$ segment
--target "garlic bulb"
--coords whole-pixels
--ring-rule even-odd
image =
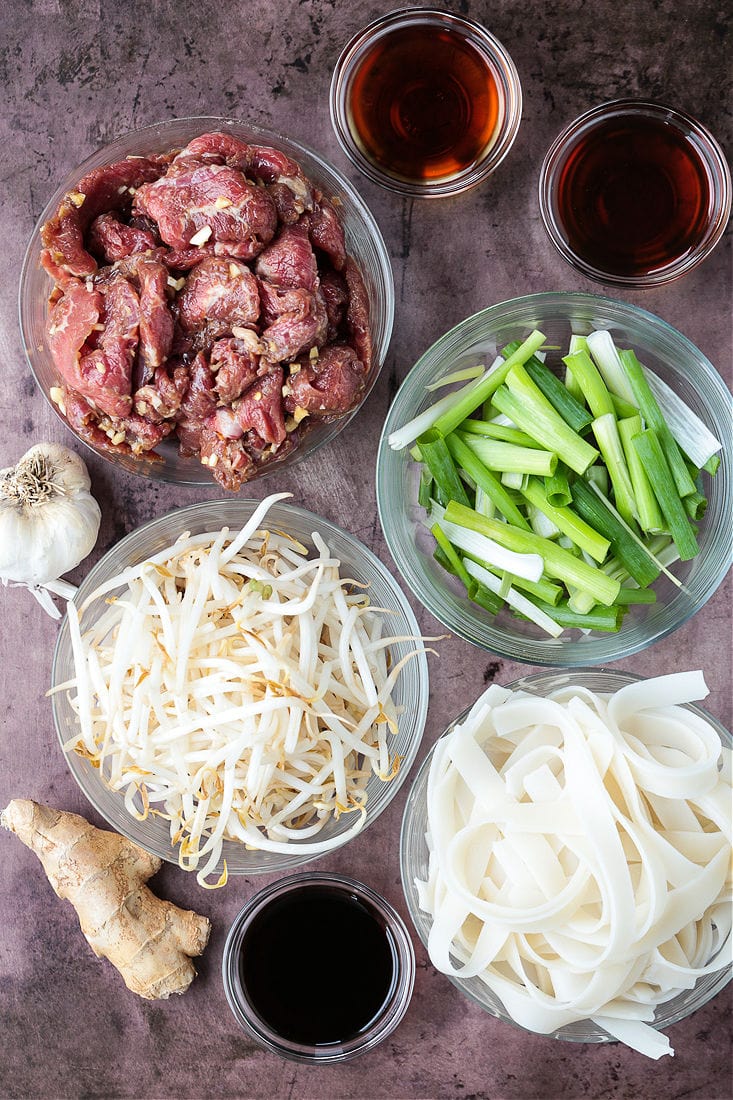
[[[15,466],[0,471],[0,579],[3,583],[14,582],[31,586],[47,586],[55,591],[53,583],[87,556],[95,544],[101,517],[99,505],[89,491],[90,479],[84,462],[77,454],[61,445],[41,443],[31,448]]]

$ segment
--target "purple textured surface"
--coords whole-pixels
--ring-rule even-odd
[[[608,0],[528,0],[524,4],[447,3],[483,21],[513,53],[526,94],[522,129],[509,158],[487,184],[460,198],[433,203],[406,201],[360,179],[341,153],[330,128],[327,97],[331,70],[342,46],[357,28],[390,7],[377,1],[348,6],[322,0],[245,3],[85,0],[28,0],[3,7],[0,60],[4,100],[0,124],[3,272],[0,288],[0,467],[12,463],[35,441],[73,442],[36,389],[25,363],[16,321],[17,285],[25,241],[59,177],[101,143],[132,127],[187,113],[233,115],[282,131],[324,153],[356,183],[381,225],[394,265],[398,309],[393,341],[380,381],[361,414],[336,441],[300,467],[253,487],[252,496],[288,488],[297,503],[345,525],[389,562],[376,515],[372,474],[381,422],[396,388],[415,359],[443,330],[485,305],[534,290],[600,290],[562,263],[544,235],[535,194],[542,153],[560,128],[588,106],[621,95],[646,96],[679,105],[704,121],[730,149],[729,29],[724,6],[701,0],[667,0],[623,6]],[[494,1100],[565,1097],[725,1098],[731,1095],[730,990],[669,1032],[677,1056],[653,1063],[617,1045],[577,1046],[519,1032],[484,1015],[431,967],[419,943],[416,991],[405,1021],[386,1044],[352,1064],[317,1070],[288,1063],[255,1047],[239,1030],[224,1000],[220,976],[221,951],[228,927],[244,900],[265,880],[236,878],[221,892],[204,893],[177,868],[166,866],[153,882],[160,894],[210,915],[214,930],[195,982],[184,998],[149,1004],[129,993],[108,963],[94,960],[69,905],[56,899],[35,857],[8,833],[0,836],[0,1095],[8,1097],[490,1097]],[[14,797],[30,797],[95,818],[62,761],[46,696],[56,628],[22,589],[0,590],[0,807]],[[652,292],[615,295],[642,305],[679,327],[730,378],[730,236],[701,268],[676,284]],[[707,706],[731,728],[731,578],[698,615],[675,634],[620,666],[645,674],[702,667],[711,690]],[[215,490],[178,489],[123,475],[85,453],[104,518],[92,562],[134,526],[175,506],[219,495]],[[508,681],[523,670],[453,638],[432,659],[431,704],[421,758],[451,718],[490,680]],[[405,913],[398,871],[398,836],[407,786],[371,830],[316,866],[363,879]],[[358,962],[344,966],[344,988],[358,990]],[[417,608],[425,632],[436,632],[431,616]]]

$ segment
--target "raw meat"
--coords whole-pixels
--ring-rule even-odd
[[[54,398],[78,435],[99,449],[158,460],[154,450],[165,438],[175,439],[182,455],[197,455],[221,486],[234,492],[261,468],[293,452],[314,422],[332,420],[353,410],[363,396],[372,363],[367,292],[356,263],[348,256],[338,210],[306,177],[300,165],[279,150],[246,143],[227,133],[204,133],[184,148],[149,157],[135,157],[91,171],[67,194],[42,229],[41,262],[56,283],[50,298],[47,332],[49,347],[62,381]]]

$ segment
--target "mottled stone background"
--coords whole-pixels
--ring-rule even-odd
[[[563,264],[545,238],[537,207],[537,175],[543,153],[560,127],[587,107],[615,96],[650,96],[681,106],[700,118],[731,148],[729,6],[720,0],[523,0],[445,5],[480,19],[507,45],[519,68],[525,96],[523,123],[514,150],[489,183],[458,199],[431,203],[402,200],[361,179],[339,150],[329,124],[327,97],[331,71],[342,46],[358,27],[389,8],[385,2],[342,4],[320,0],[265,2],[58,0],[0,4],[0,162],[3,275],[0,279],[0,466],[13,462],[33,442],[48,439],[73,442],[36,389],[23,355],[16,319],[17,286],[26,239],[59,178],[100,144],[134,126],[188,114],[235,115],[289,134],[321,151],[355,182],[377,217],[392,255],[397,295],[395,334],[380,382],[362,412],[336,442],[296,470],[267,481],[267,489],[288,488],[300,504],[347,526],[390,562],[375,519],[373,470],[380,427],[393,393],[413,362],[441,332],[480,307],[530,291],[597,288]],[[524,1034],[487,1017],[433,970],[419,944],[416,990],[408,1015],[393,1037],[370,1055],[343,1067],[315,1070],[290,1064],[256,1048],[238,1029],[226,1005],[220,981],[221,950],[230,921],[262,879],[238,880],[219,893],[204,893],[176,867],[165,867],[155,882],[162,894],[211,915],[214,931],[196,982],[184,998],[154,1005],[129,994],[108,964],[93,959],[69,906],[55,899],[36,859],[10,835],[0,837],[0,1095],[8,1097],[284,1097],[613,1098],[721,1098],[731,1096],[730,995],[723,994],[688,1021],[668,1029],[677,1055],[656,1065],[616,1045],[576,1046]],[[52,727],[47,688],[56,627],[21,589],[0,590],[0,807],[14,796],[28,796],[94,817],[65,766]],[[730,239],[702,267],[677,284],[652,292],[624,295],[676,325],[730,377]],[[706,670],[712,710],[730,725],[731,619],[729,584],[682,630],[620,666],[646,674],[698,666]],[[117,474],[103,461],[85,454],[104,516],[94,561],[127,531],[172,507],[218,495],[214,489],[176,489]],[[454,639],[432,661],[431,706],[421,758],[452,716],[491,679],[509,680],[521,669]],[[318,865],[364,879],[404,912],[398,867],[398,834],[406,788],[370,831]],[[345,988],[359,990],[357,957],[343,968]],[[417,607],[422,627],[433,633],[435,620]]]

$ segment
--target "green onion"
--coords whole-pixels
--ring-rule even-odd
[[[534,504],[528,503],[527,508],[531,530],[536,534],[544,538],[553,539],[557,538],[561,533],[559,527],[543,512]]]
[[[480,582],[476,580],[476,590],[472,598],[474,602],[494,615],[498,614],[504,605],[504,600]]]
[[[468,506],[469,502],[465,489],[459,477],[448,447],[443,437],[435,429],[430,429],[419,437],[418,441],[423,459],[435,483],[439,502],[445,506],[452,498]]]
[[[698,467],[707,469],[706,463],[716,457],[719,465],[722,444],[709,430],[703,422],[665,381],[648,369],[643,368],[645,377],[652,392],[666,424],[680,448]]]
[[[699,547],[675,484],[674,478],[661,443],[652,427],[647,429],[633,438],[633,442],[652,487],[673,540],[678,550],[681,560],[691,560],[699,551]]]
[[[708,501],[706,496],[697,489],[695,492],[684,497],[682,502],[686,513],[690,519],[697,522],[702,519],[707,509]]]
[[[623,564],[629,573],[642,587],[646,587],[658,577],[660,570],[649,554],[609,509],[606,502],[582,479],[578,479],[572,486],[574,504],[577,511],[586,522],[610,541],[614,554]]]
[[[513,354],[501,363],[498,359],[488,373],[471,387],[470,392],[464,392],[460,400],[440,415],[433,425],[435,430],[446,436],[451,432],[480,405],[497,390],[515,364],[521,364],[541,346],[545,339],[541,332],[534,330]]]
[[[636,514],[642,530],[648,533],[657,533],[664,530],[663,519],[650,484],[636,450],[632,443],[633,437],[642,431],[642,421],[639,415],[618,421],[618,430],[626,459],[636,505]]]
[[[477,378],[481,376],[485,373],[485,367],[480,364],[475,366],[459,369],[451,372],[434,382],[427,385],[426,388],[430,393],[447,385]]]
[[[559,464],[553,475],[545,478],[545,493],[550,504],[556,507],[566,506],[571,503],[572,497],[569,485],[567,469],[563,464]]]
[[[587,348],[594,360],[608,390],[612,394],[628,403],[633,403],[634,395],[623,367],[618,351],[610,334],[607,330],[599,330],[590,334],[587,339]]]
[[[551,476],[557,467],[557,455],[547,450],[520,446],[510,443],[465,433],[461,435],[463,442],[477,455],[484,465],[497,472],[514,472],[532,474],[543,476]]]
[[[574,354],[563,357],[563,361],[574,377],[585,398],[585,399],[595,418],[614,412],[613,401],[600,373],[586,351],[579,351]]]
[[[468,385],[441,398],[403,426],[390,434],[388,438],[388,445],[395,450],[402,450],[417,439],[420,435],[429,430],[443,413],[449,410],[462,401],[490,374],[492,368],[488,369],[481,378],[471,381]],[[500,356],[495,364],[504,366]]]
[[[476,484],[491,500],[495,506],[509,522],[528,530],[529,525],[499,480],[488,470],[474,453],[456,433],[447,436],[446,443],[456,463],[472,477]]]
[[[436,510],[436,519],[443,532],[455,547],[466,553],[483,565],[536,582],[542,577],[544,564],[541,555],[535,552],[516,552],[495,540],[475,530],[467,529],[464,525],[454,524]]]
[[[429,512],[431,498],[433,494],[432,490],[433,486],[433,479],[431,473],[426,467],[421,470],[418,494],[418,504]]]
[[[695,491],[695,485],[690,476],[679,448],[664,419],[655,397],[650,388],[642,367],[633,351],[620,351],[619,354],[635,397],[638,408],[648,428],[653,429],[657,435],[669,467],[672,473],[678,494],[682,497]]]
[[[586,408],[571,394],[563,383],[537,356],[531,356],[523,366],[534,383],[569,426],[575,431],[580,433],[584,428],[588,427],[592,419]],[[502,354],[515,350],[515,343],[511,343],[502,350]]]
[[[571,371],[566,366],[564,381],[565,386],[569,393],[583,406],[585,402],[585,399],[582,391]],[[572,355],[580,351],[587,351],[587,342],[585,337],[577,334],[572,334],[569,343],[569,354]]]
[[[543,447],[554,452],[575,472],[583,473],[598,456],[598,451],[584,440],[568,426],[537,388],[522,367],[511,370],[507,377],[507,383],[494,394],[493,405],[508,416],[521,428],[526,431]]]
[[[525,432],[513,427],[492,421],[479,420],[468,417],[460,426],[461,433],[482,436],[511,443],[519,446],[536,447],[535,440]]]
[[[435,523],[430,529],[439,547],[452,567],[451,571],[462,581],[470,599],[473,599],[476,589],[476,583],[467,571],[460,557],[438,523]]]
[[[576,612],[566,604],[562,604],[556,607],[548,606],[537,600],[535,605],[541,610],[551,615],[556,622],[564,628],[575,628],[595,630],[601,632],[618,632],[622,615],[622,608],[617,605],[609,607],[595,607],[590,611],[583,613]]]
[[[592,593],[597,601],[606,605],[612,604],[616,598],[620,585],[599,570],[576,558],[572,554],[550,541],[508,524],[480,516],[474,511],[453,500],[447,507],[445,515],[446,520],[484,535],[518,554],[539,553],[544,559],[546,573]]]
[[[716,474],[719,468],[721,460],[719,454],[714,454],[700,467],[712,476]]]
[[[602,564],[610,548],[610,542],[580,518],[568,507],[555,507],[550,504],[537,479],[531,478],[523,493],[525,497],[551,520],[556,527],[570,538],[574,544],[586,551],[596,561]]]
[[[649,588],[635,588],[622,585],[615,603],[623,606],[635,604],[651,604],[655,603],[657,598],[654,590]]]
[[[523,614],[551,636],[556,637],[562,632],[562,628],[554,619],[551,614],[540,609],[529,599],[523,596],[510,586],[507,590],[504,599],[517,611]],[[466,567],[472,577],[494,590],[501,591],[502,583],[493,574],[472,561],[467,561]]]
[[[636,504],[630,476],[620,438],[614,413],[606,413],[593,420],[593,432],[610,477],[617,509],[629,525],[633,525],[636,509]]]

